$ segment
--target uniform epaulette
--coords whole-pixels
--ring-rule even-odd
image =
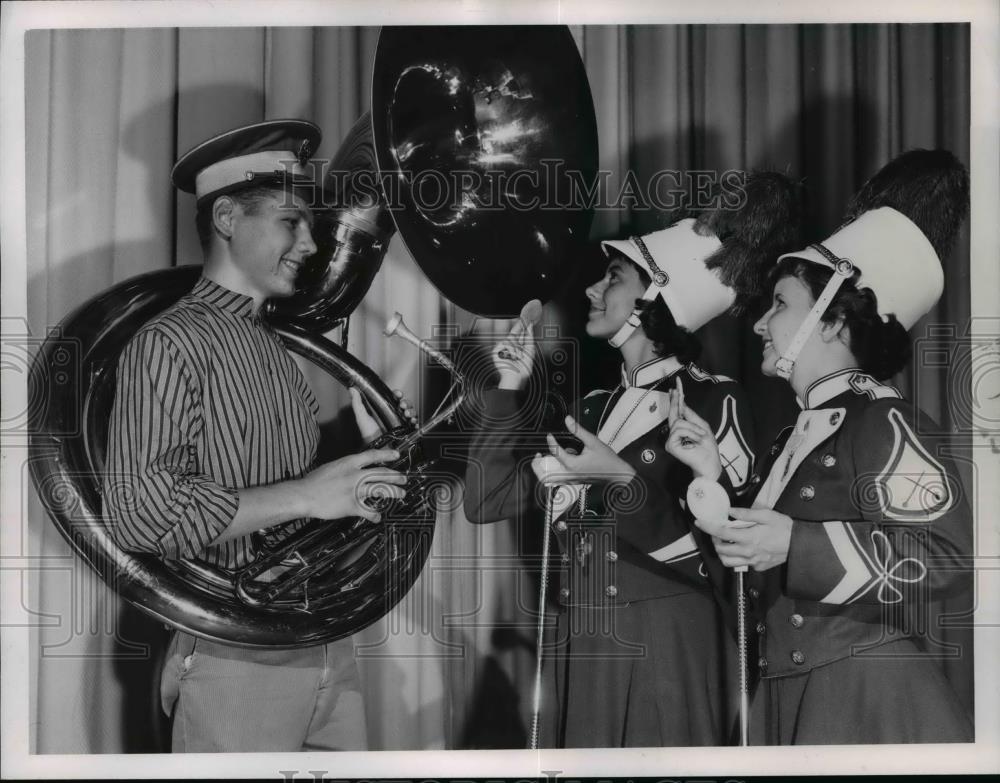
[[[691,377],[697,381],[706,381],[714,383],[733,382],[733,379],[724,375],[715,375],[707,372],[693,363],[690,363],[684,368]]]
[[[871,399],[900,399],[903,397],[896,388],[877,381],[873,376],[859,372],[852,375],[849,380],[849,384],[852,390],[857,394],[865,394]]]

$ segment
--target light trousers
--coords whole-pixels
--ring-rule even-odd
[[[324,645],[292,650],[252,650],[214,643],[177,631],[168,650],[161,679],[161,703],[167,715],[173,713],[172,752],[271,752],[312,750],[367,750],[365,716],[352,640],[348,638]]]

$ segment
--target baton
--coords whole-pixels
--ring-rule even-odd
[[[550,548],[551,528],[554,512],[554,494],[558,487],[547,486],[546,491],[546,501],[542,548],[542,563],[539,594],[536,652],[536,661],[533,692],[533,707],[531,727],[529,737],[529,749],[535,751],[538,747],[538,740],[541,703],[543,648],[543,638],[545,626],[545,618],[549,552]]]
[[[737,586],[737,632],[740,700],[740,746],[749,746],[749,707],[748,684],[746,613],[746,606],[744,590],[744,575],[747,571],[747,565],[735,567]],[[728,522],[730,507],[729,499],[724,489],[716,482],[703,478],[696,478],[689,485],[687,492],[687,505],[696,518],[711,522]]]

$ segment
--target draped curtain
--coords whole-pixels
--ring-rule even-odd
[[[370,108],[368,87],[378,30],[369,28],[34,30],[26,35],[28,306],[31,333],[40,337],[74,308],[112,285],[142,272],[201,261],[193,225],[194,199],[169,187],[168,171],[180,153],[218,131],[265,119],[302,116],[325,131],[320,156],[330,157],[358,117]],[[658,26],[573,28],[597,106],[601,168],[609,171],[608,190],[614,193],[629,171],[642,183],[661,170],[714,172],[761,167],[778,169],[805,183],[805,237],[812,242],[834,228],[850,194],[888,158],[911,147],[948,147],[967,164],[969,151],[969,31],[966,25]],[[413,591],[391,615],[356,637],[373,750],[518,746],[522,744],[531,677],[531,585],[519,563],[526,546],[513,522],[473,528],[453,501],[441,513],[429,562]],[[68,551],[25,481],[27,546],[40,565],[30,576],[24,608],[31,616],[32,750],[42,753],[113,753],[160,750],[162,725],[156,718],[156,668],[166,631],[117,599]],[[426,409],[419,357],[407,346],[386,342],[379,333],[386,316],[399,309],[416,332],[429,337],[440,324],[459,333],[504,328],[505,323],[483,322],[449,304],[430,286],[397,237],[371,290],[352,318],[349,350]],[[785,384],[762,378],[757,370],[760,347],[746,320],[724,318],[703,330],[703,365],[744,381],[755,404],[759,445],[769,441],[797,410]],[[943,301],[913,332],[920,337],[933,324],[954,324],[960,334],[970,314],[967,225],[947,268]],[[897,382],[950,432],[953,424],[945,369],[914,364]],[[633,203],[596,211],[592,239],[651,230],[663,225],[663,213]],[[546,319],[580,337],[579,274],[547,310]],[[329,380],[307,369],[327,419],[337,418],[347,400]],[[613,356],[598,348],[585,353],[580,384],[597,384],[612,369]],[[950,674],[969,699],[972,692],[967,670],[952,661]]]

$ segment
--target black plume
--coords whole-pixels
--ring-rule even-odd
[[[921,229],[943,262],[947,259],[957,234],[967,214],[969,203],[969,180],[965,166],[948,150],[914,149],[897,156],[866,182],[848,204],[845,222],[850,222],[863,213],[881,207],[890,207],[902,213]]]
[[[731,312],[738,314],[749,310],[763,293],[767,274],[781,253],[795,249],[800,238],[801,198],[799,186],[781,173],[760,171],[749,174],[730,205],[723,198],[719,202],[720,206],[697,215],[695,230],[702,234],[713,233],[723,245],[705,261],[706,267],[717,270],[721,281],[736,290],[737,296]]]

